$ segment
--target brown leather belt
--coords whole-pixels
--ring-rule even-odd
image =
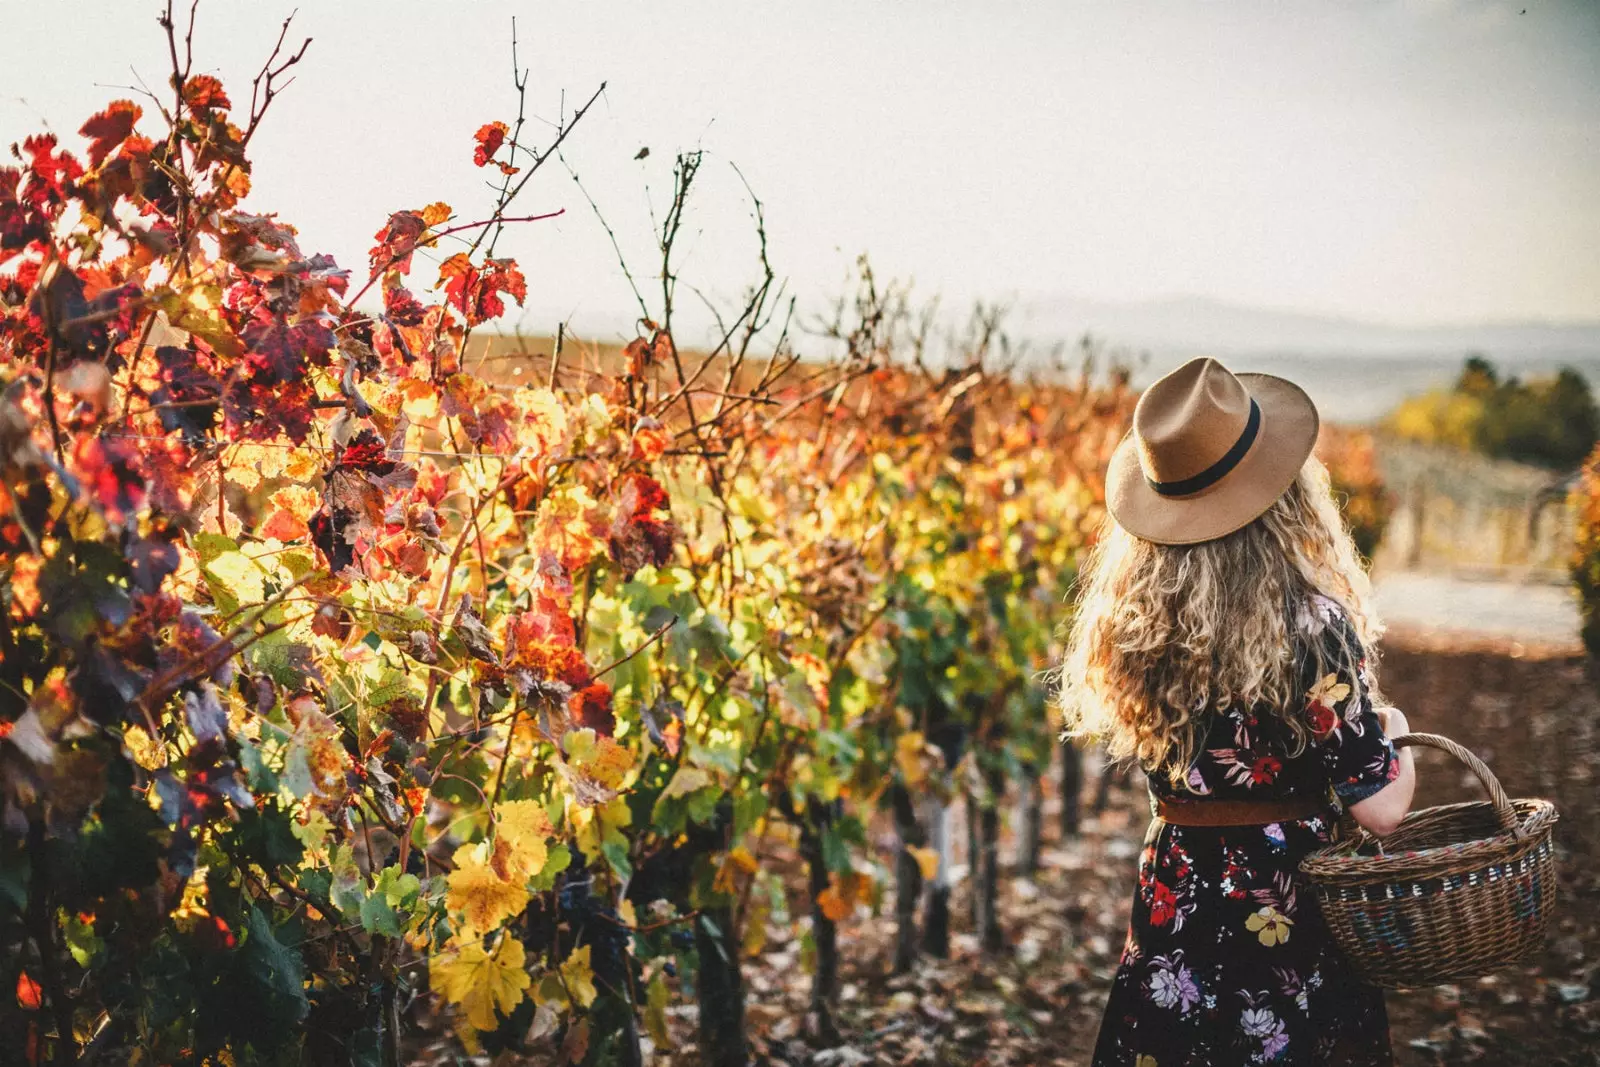
[[[1291,798],[1269,801],[1198,800],[1186,801],[1157,798],[1155,802],[1155,815],[1169,824],[1190,827],[1233,827],[1262,826],[1274,823],[1303,820],[1331,811],[1332,804],[1326,797]]]

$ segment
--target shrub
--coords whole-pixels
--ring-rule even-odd
[[[1582,624],[1582,638],[1591,656],[1600,657],[1600,449],[1596,449],[1583,465],[1569,498],[1574,511],[1575,539],[1571,568],[1577,592]]]
[[[1318,437],[1317,454],[1329,470],[1331,482],[1358,550],[1369,560],[1375,555],[1394,509],[1394,499],[1388,489],[1378,462],[1377,447],[1373,435],[1367,431],[1325,425]]]

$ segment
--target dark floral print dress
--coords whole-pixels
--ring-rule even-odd
[[[1316,1065],[1392,1063],[1382,991],[1358,981],[1330,940],[1313,895],[1303,886],[1297,864],[1308,852],[1330,842],[1338,804],[1348,805],[1373,795],[1398,774],[1397,758],[1372,709],[1364,655],[1353,629],[1339,605],[1318,596],[1294,613],[1304,680],[1303,713],[1314,739],[1295,757],[1281,718],[1238,710],[1218,715],[1181,791],[1161,771],[1150,775],[1150,788],[1158,797],[1269,801],[1327,795],[1328,811],[1322,816],[1256,827],[1180,827],[1154,819],[1145,838],[1128,937],[1099,1034],[1093,1067],[1237,1067],[1248,1064]],[[1319,677],[1311,642],[1323,642],[1327,666]]]

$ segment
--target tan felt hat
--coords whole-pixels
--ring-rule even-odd
[[[1212,358],[1192,360],[1148,387],[1137,402],[1131,430],[1114,452],[1107,472],[1107,505],[1116,522],[1135,536],[1161,544],[1180,545],[1214,540],[1240,529],[1268,510],[1293,482],[1312,451],[1318,435],[1319,419],[1315,406],[1303,390],[1285,379],[1258,373],[1234,374]]]

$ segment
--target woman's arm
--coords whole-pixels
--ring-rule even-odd
[[[1380,836],[1392,833],[1410,810],[1414,795],[1416,782],[1413,752],[1409,747],[1398,750],[1399,773],[1394,779],[1373,795],[1350,806],[1349,812],[1362,827]],[[1386,736],[1395,737],[1409,732],[1409,725],[1403,712],[1396,708],[1380,708],[1375,710]]]

